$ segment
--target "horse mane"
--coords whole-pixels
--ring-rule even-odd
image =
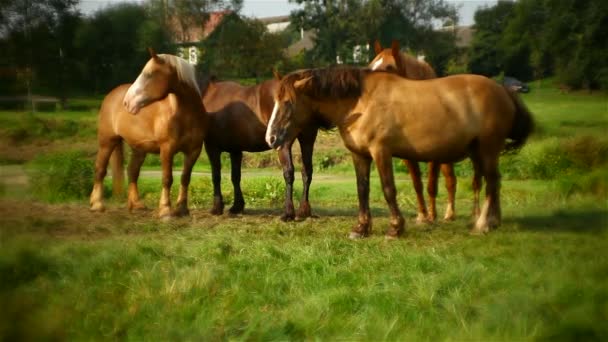
[[[201,96],[201,91],[197,80],[195,67],[184,59],[174,55],[164,54],[157,55],[162,58],[166,62],[170,65],[175,68],[176,72],[177,72],[178,80],[182,81],[190,86]]]
[[[363,76],[366,71],[358,67],[338,66],[330,66],[332,67],[299,70],[286,75],[281,81],[281,85],[279,89],[279,95],[282,96],[281,92],[286,92],[292,95],[295,93],[294,83],[299,80],[305,79],[311,77],[308,88],[304,89],[304,93],[314,98],[353,98],[361,96],[363,85]]]
[[[436,73],[432,67],[427,63],[405,53],[400,53],[401,62],[402,70],[399,70],[400,75],[406,78],[416,80],[432,79],[437,77]]]

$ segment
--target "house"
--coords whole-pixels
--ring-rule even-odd
[[[197,46],[198,43],[204,40],[215,31],[215,30],[223,21],[227,17],[235,12],[228,10],[211,12],[208,19],[205,24],[188,26],[184,29],[176,18],[172,18],[171,25],[179,38],[174,42],[179,46],[177,55],[189,61],[189,63],[196,65],[201,54]]]

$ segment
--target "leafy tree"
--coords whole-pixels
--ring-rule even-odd
[[[119,84],[131,82],[135,79],[143,64],[149,57],[146,47],[153,47],[157,50],[169,53],[173,52],[163,31],[156,21],[152,20],[146,10],[142,5],[131,3],[122,3],[96,12],[93,16],[84,20],[77,33],[75,43],[78,49],[80,57],[79,70],[81,77],[80,83],[90,91],[104,94]]]
[[[225,17],[222,22],[202,44],[203,54],[201,68],[222,77],[244,76],[257,78],[263,75],[270,75],[273,67],[283,59],[283,39],[280,35],[269,33],[263,23],[258,20],[243,18],[234,13]]]
[[[342,61],[353,63],[351,57],[354,46],[372,44],[377,38],[385,45],[389,45],[393,39],[399,40],[402,46],[414,51],[423,51],[432,60],[440,61],[446,58],[441,55],[440,50],[446,51],[445,43],[453,46],[453,39],[449,36],[443,36],[433,30],[433,20],[452,18],[456,16],[455,8],[442,0],[295,0],[291,0],[305,7],[301,10],[291,12],[292,22],[299,23],[305,30],[315,30],[316,34],[315,46],[312,52],[312,57],[316,64],[334,64],[338,55]],[[373,49],[369,50],[369,58],[373,57]],[[439,38],[440,42],[433,42],[433,38]]]
[[[469,54],[469,68],[471,72],[488,76],[493,76],[499,74],[503,69],[503,52],[498,48],[502,38],[503,32],[509,20],[513,16],[514,2],[501,0],[494,7],[486,7],[476,11],[474,16],[475,24],[474,23],[475,34],[472,41]]]
[[[66,73],[73,59],[72,39],[75,29],[79,22],[80,15],[76,9],[77,0],[5,0],[0,2],[0,47],[3,52],[0,56],[0,67],[8,72],[3,73],[0,89],[5,92],[16,93],[39,91],[46,91],[63,96],[64,84]]]

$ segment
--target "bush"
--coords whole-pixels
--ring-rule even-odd
[[[608,163],[608,141],[590,136],[582,135],[566,139],[552,138],[534,142],[526,146],[517,154],[510,154],[501,157],[500,166],[503,175],[509,178],[524,179],[554,179],[559,177],[581,173],[597,168]]]
[[[30,189],[33,195],[37,198],[51,202],[86,198],[91,190],[93,185],[94,171],[94,162],[82,152],[78,151],[73,151],[49,155],[40,155],[30,162],[27,169],[30,182]]]

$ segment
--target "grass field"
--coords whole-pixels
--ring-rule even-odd
[[[96,339],[167,340],[542,340],[608,340],[608,97],[597,94],[562,94],[549,87],[534,90],[524,97],[540,128],[520,154],[501,158],[503,226],[483,237],[469,236],[472,201],[470,167],[465,161],[458,168],[457,221],[418,226],[414,222],[415,199],[408,176],[396,160],[398,200],[408,219],[406,236],[398,241],[385,241],[383,232],[388,226],[388,214],[375,171],[372,175],[371,203],[374,222],[372,237],[358,242],[346,239],[357,213],[355,180],[349,157],[334,132],[322,133],[317,144],[311,200],[316,218],[290,223],[280,222],[283,192],[282,177],[272,152],[248,155],[242,184],[247,204],[245,215],[213,217],[207,213],[211,206],[211,183],[204,157],[198,164],[191,188],[191,217],[159,223],[152,210],[129,215],[122,199],[108,198],[108,210],[101,214],[88,212],[87,199],[90,160],[94,154],[95,110],[36,114],[0,112],[2,176],[0,184],[0,340]],[[157,172],[148,172],[141,182],[142,197],[150,209],[156,206],[160,186]],[[61,194],[67,186],[47,182],[44,173],[85,179],[71,182],[74,193]],[[228,202],[232,197],[228,169],[224,167],[223,188]],[[445,190],[440,187],[439,210],[445,207]],[[155,159],[150,158],[146,170],[158,170]],[[79,154],[61,154],[67,150],[79,150]],[[70,165],[70,172],[63,172],[61,166]],[[302,190],[297,179],[296,196]],[[252,166],[272,165],[262,170]]]

